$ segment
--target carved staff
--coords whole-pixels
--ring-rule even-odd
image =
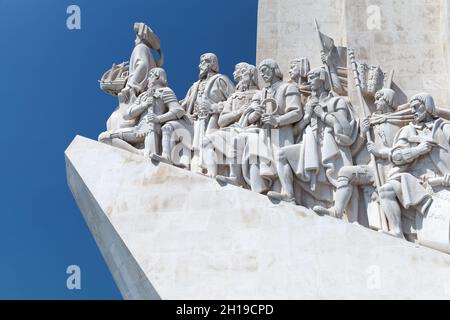
[[[317,19],[314,19],[316,27],[317,32],[318,34],[319,40],[321,47],[321,55],[325,54],[325,46],[323,40],[322,33],[320,32],[319,25]],[[334,88],[333,84],[329,67],[327,63],[325,62],[323,62],[324,65],[327,73],[330,87],[330,89],[333,93],[334,90]]]
[[[202,98],[202,101],[197,105],[199,106],[198,113],[198,132],[199,160],[199,164],[202,168],[203,164],[203,139],[205,135],[207,129],[208,119],[210,114],[208,110],[204,110],[203,107],[204,100]]]
[[[270,158],[274,156],[272,144],[272,126],[266,123],[262,125],[261,138],[267,152],[266,156]],[[261,103],[259,107],[264,110],[264,115],[273,115],[277,113],[279,109],[277,102],[273,97],[267,97],[267,90],[266,92],[266,97]],[[261,162],[261,172],[264,176],[266,170],[270,171],[269,166],[270,168],[270,162],[267,158],[267,160]]]
[[[370,111],[363,97],[362,88],[356,61],[354,51],[353,49],[349,49],[348,53],[354,78],[360,104],[363,109],[363,115],[365,119],[370,115]],[[371,162],[373,163],[373,167],[375,175],[375,181],[378,194],[380,196],[381,181],[380,172],[379,172],[375,156],[370,152]],[[388,231],[387,220],[385,215],[380,204],[379,208],[380,224],[383,230],[387,232]],[[366,135],[367,142],[373,142],[370,132],[369,130]]]
[[[264,113],[268,115],[273,115],[277,113],[279,109],[277,102],[274,98],[268,97],[261,102],[261,107],[265,110]],[[267,144],[270,154],[272,154],[272,150],[271,131],[272,128],[270,124],[266,124],[262,126],[266,135],[265,140]]]

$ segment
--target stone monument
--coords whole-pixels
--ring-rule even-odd
[[[101,79],[101,89],[119,97],[119,102],[98,142],[77,136],[66,151],[67,179],[71,190],[123,296],[132,299],[283,299],[450,298],[450,111],[441,105],[448,100],[448,83],[440,82],[442,89],[426,90],[427,72],[413,72],[420,82],[404,81],[402,65],[404,57],[396,56],[399,30],[390,27],[377,34],[364,33],[354,24],[362,15],[361,3],[354,1],[283,2],[261,0],[260,5],[258,66],[243,62],[236,65],[233,84],[226,75],[219,73],[219,58],[211,52],[200,56],[199,80],[192,85],[184,100],[179,101],[168,85],[166,72],[150,53],[150,48],[160,50],[159,38],[143,23],[135,24],[136,44],[130,64],[114,65]],[[403,40],[408,51],[416,36],[429,37],[433,32],[427,29],[409,33],[406,21]],[[424,19],[436,12],[431,8],[448,9],[445,0],[436,5],[423,6],[413,1],[414,9],[421,10]],[[390,19],[404,4],[377,2],[388,7],[383,23],[390,26]],[[383,50],[372,56],[372,42],[378,47],[383,42],[393,41],[389,58]],[[331,26],[342,42],[340,47],[325,29]],[[289,71],[290,81],[283,80],[286,67]],[[317,13],[317,20],[305,21],[313,13]],[[358,43],[357,39],[372,39],[370,43]],[[428,59],[416,62],[426,68]],[[294,14],[298,22],[289,24]],[[330,5],[319,12],[319,5]],[[441,68],[432,74],[447,72]],[[424,47],[432,44],[423,40]]]

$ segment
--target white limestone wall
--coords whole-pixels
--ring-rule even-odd
[[[448,51],[449,37],[449,13],[450,9],[448,0],[300,0],[259,0],[258,41],[257,61],[270,56],[280,62],[283,71],[287,74],[288,60],[300,56],[309,56],[313,66],[320,65],[320,47],[312,18],[317,17],[323,32],[333,37],[337,45],[344,45],[355,49],[358,60],[365,61],[371,64],[380,64],[385,71],[395,69],[394,79],[399,88],[408,98],[412,95],[424,91],[430,92],[441,106],[450,106],[450,76],[449,70],[450,56]],[[378,11],[380,20],[376,22]]]

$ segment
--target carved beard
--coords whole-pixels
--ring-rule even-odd
[[[251,78],[249,75],[246,75],[244,74],[241,79],[238,83],[237,85],[237,89],[241,91],[246,91],[248,90],[250,86]]]
[[[205,68],[207,69],[201,70],[199,72],[199,79],[202,80],[206,79],[207,76],[209,71],[209,68]]]
[[[414,123],[417,124],[428,122],[426,121],[427,119],[427,113],[425,112],[421,114],[420,114],[416,116],[415,114],[414,117]]]

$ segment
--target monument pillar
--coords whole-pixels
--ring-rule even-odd
[[[450,9],[449,0],[414,0],[406,2],[399,0],[324,0],[306,1],[284,0],[260,0],[258,16],[258,42],[257,61],[267,58],[273,58],[278,61],[283,71],[287,73],[289,60],[302,56],[309,57],[312,66],[320,66],[320,46],[314,24],[314,18],[318,19],[322,32],[334,38],[336,46],[346,46],[354,49],[358,61],[379,65],[387,72],[393,69],[395,73],[394,80],[397,90],[403,93],[403,102],[414,94],[425,91],[433,95],[438,105],[450,107],[450,54],[448,48],[450,37],[449,27]]]

